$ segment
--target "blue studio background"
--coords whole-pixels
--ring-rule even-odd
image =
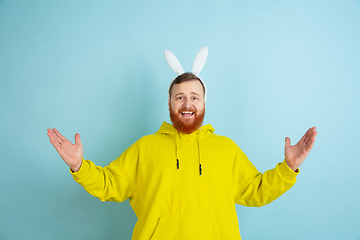
[[[209,48],[208,60],[200,75],[206,82],[208,89],[205,123],[211,123],[218,134],[230,137],[239,145],[258,169],[262,172],[273,167],[283,160],[284,139],[288,135],[295,144],[309,127],[317,126],[318,134],[314,148],[302,166],[296,185],[276,201],[262,208],[237,207],[240,231],[244,240],[273,239],[287,240],[318,239],[335,239],[360,240],[360,203],[359,158],[360,44],[360,0],[314,0],[296,1],[236,0],[214,1],[194,0],[156,1],[90,1],[0,0],[0,240],[25,239],[130,239],[136,218],[128,202],[122,203],[102,202],[86,193],[72,178],[67,167],[48,140],[46,129],[55,127],[66,137],[74,141],[74,135],[79,131],[84,147],[84,157],[104,167],[140,137],[157,131],[163,121],[168,121],[167,89],[175,75],[164,60],[163,51],[167,49],[175,53],[186,71],[190,71],[195,54],[205,45]]]

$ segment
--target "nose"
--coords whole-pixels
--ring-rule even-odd
[[[185,100],[185,104],[184,102],[186,108],[189,109],[191,108],[191,103],[190,98],[186,98]]]

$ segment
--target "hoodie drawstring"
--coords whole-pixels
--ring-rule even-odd
[[[199,172],[200,176],[202,176],[202,172],[201,159],[201,145],[200,136],[200,132],[201,130],[199,129],[197,134],[198,146],[199,163]]]
[[[179,142],[179,133],[177,133],[176,142],[176,153],[177,165],[176,163],[177,167],[177,170],[179,170],[179,161],[178,156]]]
[[[202,172],[201,157],[201,147],[200,134],[200,130],[198,130],[197,134],[198,150],[199,166],[199,175],[202,176]],[[178,171],[180,168],[179,155],[179,133],[177,133],[176,138],[176,165]]]

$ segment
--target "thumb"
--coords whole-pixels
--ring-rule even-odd
[[[78,145],[82,145],[80,138],[80,134],[78,133],[76,133],[75,136],[75,144]]]
[[[289,137],[286,137],[285,140],[285,148],[287,148],[291,146],[291,141]]]

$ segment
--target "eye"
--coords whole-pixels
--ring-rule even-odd
[[[177,100],[182,100],[183,98],[184,97],[180,96],[175,99]]]
[[[198,97],[192,97],[193,100],[198,100]]]

